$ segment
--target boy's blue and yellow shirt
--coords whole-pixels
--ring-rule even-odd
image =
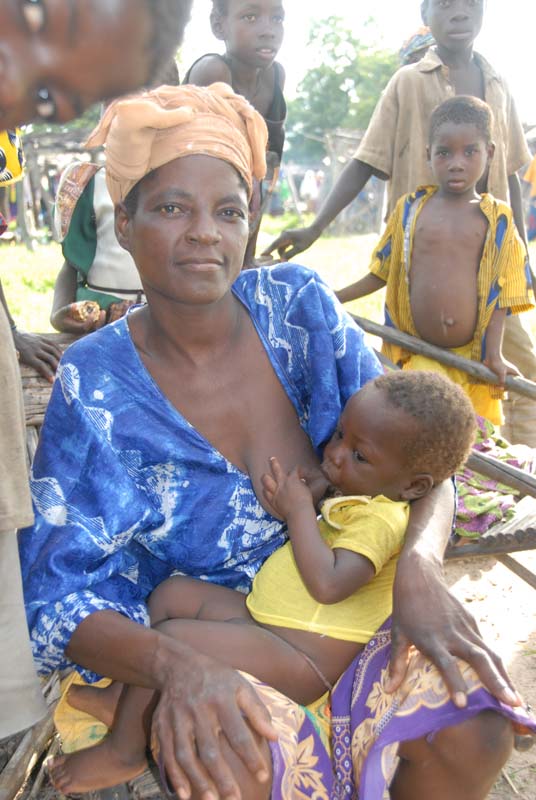
[[[22,176],[24,168],[24,158],[21,141],[20,130],[14,131],[0,131],[0,185],[7,185],[16,181]]]

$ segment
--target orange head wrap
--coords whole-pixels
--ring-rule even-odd
[[[189,155],[207,155],[222,159],[233,165],[245,181],[251,196],[253,177],[261,181],[266,171],[267,128],[263,118],[242,96],[235,94],[227,84],[215,83],[208,87],[200,87],[192,85],[166,86],[115,101],[107,108],[101,120],[86,142],[86,146],[93,147],[105,144],[107,183],[112,200],[116,203],[124,199],[131,189],[149,172],[177,158]]]

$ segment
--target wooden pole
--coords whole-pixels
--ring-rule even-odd
[[[450,351],[436,346],[393,328],[376,323],[359,316],[351,315],[360,327],[367,332],[393,344],[398,345],[411,352],[423,355],[433,359],[444,365],[457,368],[478,379],[487,383],[498,384],[498,378],[496,374],[479,362],[464,358]],[[505,388],[530,398],[536,401],[536,384],[524,378],[511,376],[506,376]]]

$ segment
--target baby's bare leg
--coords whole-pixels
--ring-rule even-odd
[[[171,619],[206,619],[221,621],[242,617],[250,619],[245,603],[245,595],[232,589],[220,586],[203,581],[181,576],[173,576],[160,584],[149,597],[148,606],[152,625]]]

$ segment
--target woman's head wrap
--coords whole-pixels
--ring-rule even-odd
[[[106,169],[108,190],[114,203],[123,200],[136,183],[153,170],[177,158],[189,155],[207,155],[224,160],[234,166],[244,180],[251,196],[253,177],[261,181],[266,171],[267,128],[263,118],[243,97],[234,93],[231,87],[223,83],[215,83],[208,87],[190,85],[176,86],[164,86],[133,96],[116,100],[108,107],[85,145],[91,147],[106,145]]]

